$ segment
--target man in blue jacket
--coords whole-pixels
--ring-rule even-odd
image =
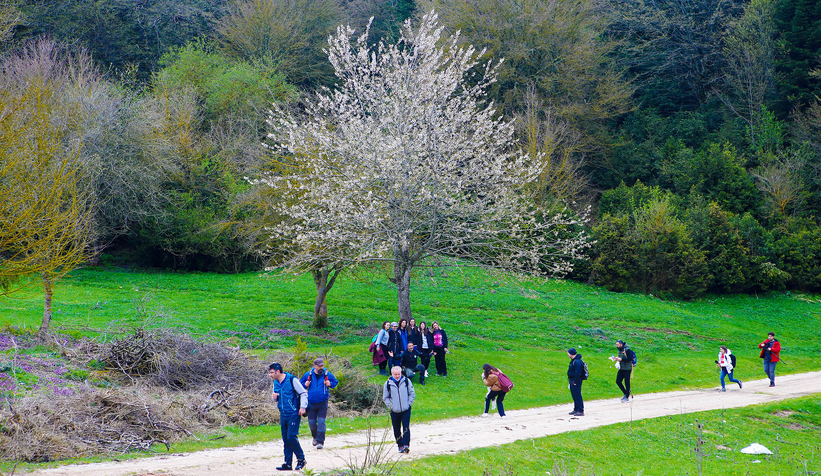
[[[273,400],[277,402],[277,406],[280,412],[281,433],[284,446],[284,454],[285,460],[284,464],[276,469],[281,471],[302,469],[306,464],[305,456],[298,440],[300,417],[305,414],[308,403],[308,393],[296,377],[289,373],[284,372],[281,364],[274,363],[269,366],[269,375],[273,380]],[[297,464],[293,468],[292,463],[294,453],[297,458]]]
[[[582,360],[582,355],[577,353],[576,348],[570,348],[567,353],[570,359],[570,363],[567,373],[570,391],[574,402],[574,408],[570,415],[577,416],[584,416],[584,407],[581,390],[584,379],[586,379],[584,364]]]
[[[313,439],[312,444],[318,449],[323,449],[324,445],[326,429],[326,420],[328,408],[329,390],[338,386],[338,381],[331,372],[324,368],[324,360],[321,358],[316,358],[312,369],[305,373],[299,382],[308,390],[308,418],[309,426]]]

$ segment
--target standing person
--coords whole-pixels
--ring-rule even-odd
[[[313,439],[312,444],[318,449],[323,449],[324,445],[326,428],[326,422],[330,389],[337,387],[338,381],[332,373],[324,368],[324,359],[318,358],[314,360],[313,368],[307,372],[299,381],[307,389],[308,395],[308,418],[309,426]]]
[[[417,348],[420,352],[420,360],[425,369],[425,377],[428,377],[428,370],[433,350],[433,338],[432,334],[427,327],[426,323],[423,320],[419,325],[418,338],[416,344]]]
[[[570,363],[567,373],[570,391],[574,402],[574,408],[570,415],[579,416],[584,416],[584,405],[582,397],[582,385],[585,375],[584,364],[582,360],[582,355],[577,353],[576,348],[570,348],[567,352],[570,359]]]
[[[305,414],[308,403],[308,393],[296,377],[289,373],[284,372],[280,363],[272,363],[269,367],[269,375],[273,380],[273,391],[272,396],[280,412],[281,433],[284,446],[285,463],[276,469],[282,471],[299,470],[305,467],[306,463],[305,456],[298,439],[301,416]],[[293,468],[292,463],[294,454],[297,458],[297,464]]]
[[[486,394],[483,417],[488,417],[491,404],[492,401],[495,401],[500,418],[505,418],[505,414],[503,402],[506,394],[500,383],[499,376],[501,372],[500,370],[489,364],[484,364],[482,377],[484,385],[488,387],[490,391]]]
[[[398,331],[401,339],[401,351],[405,350],[409,341],[408,334],[408,321],[402,317],[399,322],[399,327]]]
[[[780,360],[780,353],[781,347],[779,341],[775,339],[775,335],[774,332],[769,332],[767,339],[758,346],[761,349],[760,356],[763,360],[763,367],[765,374],[769,377],[770,381],[769,387],[775,387],[775,371],[776,365]]]
[[[409,321],[408,330],[407,328],[408,343],[413,343],[415,348],[417,346],[417,342],[419,338],[419,328],[417,327],[415,319],[411,318]]]
[[[410,431],[409,427],[411,414],[411,408],[415,398],[415,391],[413,385],[407,378],[402,375],[402,369],[398,365],[391,368],[391,375],[383,386],[383,400],[390,410],[392,426],[398,447],[399,453],[409,453]]]
[[[437,321],[432,322],[433,333],[433,352],[437,374],[437,376],[447,377],[446,355],[448,352],[448,340],[446,332],[439,326]]]
[[[420,376],[420,384],[425,386],[425,379],[424,366],[418,363],[418,358],[421,354],[415,347],[413,343],[409,342],[406,350],[401,354],[401,366],[403,370],[403,374],[411,381],[417,372]]]
[[[400,364],[400,353],[407,347],[402,347],[402,341],[397,322],[391,322],[391,329],[389,332],[389,341],[387,346],[387,350],[389,365],[391,368]]]
[[[388,352],[388,346],[390,338],[390,334],[391,326],[389,321],[384,321],[380,330],[377,336],[376,343],[381,349],[386,361],[379,364],[379,374],[387,376],[388,374],[386,369],[390,361],[390,356]]]
[[[740,380],[733,379],[733,359],[731,356],[731,352],[726,345],[721,345],[719,352],[718,357],[715,363],[718,364],[721,370],[720,378],[721,386],[721,392],[726,392],[725,383],[725,376],[729,376],[729,381],[738,384],[739,388],[743,388]]]
[[[611,356],[610,360],[618,363],[617,377],[616,382],[623,394],[621,402],[628,402],[631,394],[630,383],[633,369],[632,358],[630,354],[629,348],[623,340],[617,340],[615,345],[618,353],[617,356]]]

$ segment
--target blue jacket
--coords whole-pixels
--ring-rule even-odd
[[[320,403],[328,400],[330,395],[329,390],[331,388],[335,388],[339,383],[332,373],[325,369],[324,368],[321,374],[317,375],[314,368],[312,368],[300,379],[300,383],[307,388],[308,396],[308,403],[311,404]],[[325,379],[326,375],[330,383],[330,387],[325,386]],[[310,385],[306,385],[310,377],[311,383]]]
[[[280,412],[281,419],[285,419],[297,416],[300,408],[307,408],[308,404],[308,393],[295,376],[286,372],[285,377],[281,384],[277,379],[273,383],[273,393],[278,393],[279,397],[277,401],[277,406]]]

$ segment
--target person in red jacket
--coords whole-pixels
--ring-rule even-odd
[[[770,378],[770,387],[775,387],[775,371],[776,365],[780,360],[780,353],[781,347],[779,341],[775,339],[775,335],[774,332],[768,332],[768,339],[761,343],[758,347],[761,349],[760,356],[763,360],[763,367],[765,374]]]

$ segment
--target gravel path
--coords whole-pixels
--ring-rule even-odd
[[[571,417],[567,414],[573,404],[508,411],[505,420],[493,413],[490,418],[466,417],[412,425],[411,454],[398,455],[394,443],[387,446],[391,458],[412,459],[441,454],[450,454],[481,447],[494,446],[521,440],[580,430],[622,422],[686,413],[733,408],[794,398],[821,393],[821,371],[777,377],[777,387],[769,388],[767,379],[745,382],[743,390],[729,383],[727,393],[717,393],[715,389],[671,392],[639,395],[628,403],[621,403],[618,398],[585,402],[586,417]],[[244,476],[271,475],[282,461],[282,445],[280,441],[240,447],[206,450],[193,453],[144,458],[128,461],[73,465],[37,471],[35,475],[68,476],[103,476],[134,475],[197,476],[205,474],[212,476]],[[309,468],[319,473],[345,467],[350,461],[360,461],[365,457],[366,431],[341,435],[329,434],[323,451],[311,447],[310,438],[301,438]],[[300,433],[310,435],[306,422]],[[477,395],[477,408],[481,405],[482,395]]]

